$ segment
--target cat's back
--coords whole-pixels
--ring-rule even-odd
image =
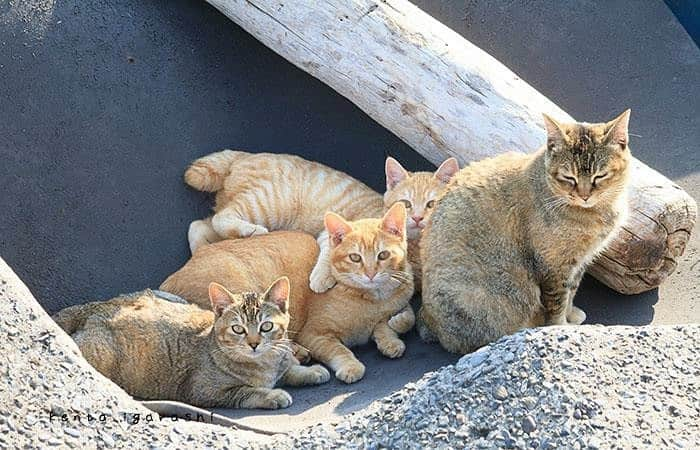
[[[356,218],[379,216],[383,211],[382,196],[360,181],[345,173],[316,162],[307,160],[295,155],[284,154],[258,153],[239,158],[231,165],[229,174],[224,183],[224,189],[218,192],[215,210],[219,211],[228,205],[233,204],[250,213],[255,219],[255,223],[262,223],[270,230],[300,230],[316,235],[323,229],[323,215],[328,211],[334,211],[352,220]]]
[[[290,280],[292,298],[304,298],[310,295],[308,279],[317,258],[319,249],[315,238],[307,233],[294,231],[276,231],[262,235],[239,239],[226,240],[200,247],[183,267],[171,275],[161,284],[160,289],[180,296],[205,308],[209,308],[208,287],[211,282],[217,282],[233,292],[263,292],[273,281],[282,276],[287,276]]]

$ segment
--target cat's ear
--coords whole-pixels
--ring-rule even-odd
[[[434,177],[444,183],[448,183],[453,176],[459,171],[459,164],[456,158],[452,157],[446,160],[442,163],[434,174]]]
[[[562,127],[562,125],[554,119],[548,115],[543,113],[543,116],[545,127],[547,134],[547,149],[551,151],[555,149],[566,141],[566,134]]]
[[[398,236],[403,237],[405,236],[406,219],[406,208],[403,202],[397,202],[387,211],[382,220],[382,230],[388,233]]]
[[[391,157],[387,157],[385,164],[385,169],[387,190],[391,190],[401,181],[407,178],[409,174],[402,166],[397,160]]]
[[[228,290],[218,283],[213,282],[209,284],[208,291],[212,309],[218,318],[228,306],[234,303],[234,296]]]
[[[265,301],[275,304],[283,314],[287,312],[290,293],[290,280],[285,276],[283,276],[272,283],[272,284],[268,289],[265,295]]]
[[[627,109],[616,118],[611,121],[606,123],[606,138],[609,142],[617,144],[623,149],[628,145],[628,127],[631,110]]]
[[[329,234],[333,245],[336,246],[340,244],[346,235],[352,231],[352,226],[339,215],[332,212],[327,212],[324,217],[324,221],[325,227]]]

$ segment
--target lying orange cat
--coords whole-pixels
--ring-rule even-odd
[[[288,276],[292,285],[290,300],[290,337],[310,351],[312,357],[334,369],[337,378],[350,384],[364,377],[365,367],[348,348],[365,343],[372,337],[381,353],[394,359],[403,355],[406,346],[397,335],[409,331],[416,320],[408,302],[413,293],[413,276],[406,255],[406,212],[404,204],[399,201],[380,219],[365,219],[349,222],[333,212],[325,215],[325,224],[331,243],[330,258],[333,274],[338,284],[323,294],[311,293],[306,282],[319,250],[314,238],[306,233],[281,231],[245,239],[223,241],[203,247],[195,253],[185,266],[166,279],[160,289],[179,295],[204,307],[209,307],[206,288],[212,280],[234,291],[258,290],[282,274]]]
[[[403,202],[407,210],[407,236],[409,240],[418,240],[437,197],[450,179],[459,169],[456,159],[450,157],[434,172],[408,172],[392,157],[387,158],[385,168],[387,190],[384,197],[353,177],[324,165],[291,155],[263,153],[255,154],[238,151],[224,150],[199,158],[185,172],[185,182],[195,189],[217,193],[213,217],[192,222],[189,229],[188,238],[192,253],[203,245],[225,239],[263,234],[271,230],[294,230],[303,231],[319,237],[321,252],[318,263],[311,274],[309,282],[314,292],[323,292],[335,284],[328,260],[328,237],[325,233],[323,220],[325,212],[334,211],[349,220],[382,216],[386,208],[397,202]],[[420,276],[417,245],[411,245],[417,251],[411,255],[411,261]]]

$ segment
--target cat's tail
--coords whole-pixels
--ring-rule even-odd
[[[184,176],[185,182],[190,186],[200,191],[213,192],[220,190],[223,186],[225,178],[229,175],[231,165],[236,161],[249,155],[249,153],[238,151],[228,150],[224,150],[219,152],[213,153],[196,160],[186,169]]]
[[[77,331],[82,328],[85,322],[94,312],[93,304],[89,303],[87,304],[71,306],[63,309],[51,317],[68,335],[72,335]]]

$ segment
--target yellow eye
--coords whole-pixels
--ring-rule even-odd
[[[385,260],[389,258],[391,252],[384,250],[377,255],[378,260]]]
[[[400,202],[401,202],[405,205],[406,209],[411,209],[412,207],[412,203],[408,200],[403,199],[405,200],[400,200]]]
[[[264,321],[260,326],[260,330],[263,332],[267,332],[271,331],[273,327],[273,323],[269,321]]]
[[[246,332],[245,327],[244,327],[240,325],[233,325],[232,328],[233,332],[237,334],[245,334]]]
[[[362,259],[360,255],[355,253],[351,253],[349,256],[349,257],[352,262],[359,263]]]
[[[427,202],[426,207],[427,208],[429,209],[434,207],[435,203],[435,201],[433,200],[431,200]]]

